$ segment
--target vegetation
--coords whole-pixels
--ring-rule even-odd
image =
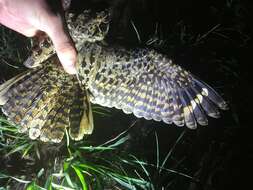
[[[225,99],[229,100],[230,110],[223,114],[220,120],[210,120],[208,127],[199,128],[194,131],[167,126],[166,124],[142,120],[136,120],[131,116],[126,116],[115,110],[105,110],[99,107],[94,109],[95,117],[95,133],[80,142],[73,142],[66,136],[63,142],[57,145],[53,144],[47,144],[30,140],[27,135],[18,133],[18,126],[14,126],[8,122],[4,116],[0,116],[0,190],[11,189],[129,189],[173,190],[182,189],[195,190],[242,189],[251,183],[250,175],[246,174],[252,172],[252,156],[253,150],[249,128],[251,123],[249,105],[251,98],[249,77],[251,73],[248,65],[252,51],[250,45],[253,29],[251,23],[253,8],[250,1],[237,0],[205,1],[179,1],[171,1],[170,7],[163,5],[163,1],[148,3],[143,15],[133,8],[127,28],[120,28],[116,37],[120,43],[128,43],[149,46],[169,55],[176,62],[184,66],[216,88],[219,92],[223,92]],[[24,69],[20,63],[29,55],[30,41],[23,37],[3,27],[0,27],[0,83]],[[119,23],[115,22],[115,29]],[[90,5],[96,7],[97,3]]]
[[[1,171],[0,178],[5,179],[5,187],[11,189],[22,185],[28,189],[88,189],[105,189],[107,185],[112,189],[112,185],[120,189],[120,187],[124,187],[124,189],[135,189],[139,187],[142,189],[152,189],[152,184],[140,176],[146,173],[142,170],[145,168],[145,163],[139,160],[134,155],[122,156],[119,154],[115,154],[115,151],[119,146],[127,141],[129,137],[127,134],[123,133],[107,142],[101,145],[93,146],[85,141],[79,142],[71,142],[67,135],[66,139],[61,144],[57,145],[44,144],[39,142],[30,140],[26,135],[20,134],[19,135],[17,127],[9,124],[5,119],[1,119],[1,124],[0,129],[2,133],[0,150],[5,156],[6,160],[16,153],[26,162],[20,165],[20,171],[16,170],[14,175],[9,175],[5,171]],[[54,152],[48,159],[44,160],[45,154],[50,154],[50,152]],[[127,172],[129,168],[132,168],[131,172]],[[48,161],[45,165],[42,161]],[[40,162],[36,167],[36,162]],[[29,167],[33,168],[32,170],[28,168]],[[23,174],[18,174],[19,171]]]

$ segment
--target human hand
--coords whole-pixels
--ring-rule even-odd
[[[51,39],[55,47],[58,56],[65,70],[70,74],[76,74],[75,64],[77,57],[77,53],[72,40],[68,33],[65,25],[65,21],[63,16],[60,12],[56,12],[52,11],[51,7],[47,4],[47,0],[0,0],[0,23],[28,37],[34,36],[40,31],[45,32]]]

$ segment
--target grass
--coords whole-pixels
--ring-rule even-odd
[[[18,126],[13,125],[2,116],[0,116],[0,142],[1,162],[7,162],[9,167],[0,167],[0,189],[17,189],[15,188],[33,189],[102,189],[106,186],[115,186],[116,189],[124,188],[125,189],[135,189],[138,187],[144,189],[148,188],[153,185],[139,176],[140,170],[139,164],[136,164],[137,158],[133,157],[122,157],[118,155],[114,157],[114,151],[123,143],[129,139],[127,135],[112,139],[102,145],[95,146],[85,141],[81,143],[76,143],[69,140],[68,135],[62,144],[58,145],[48,145],[35,141],[30,140],[26,134],[20,134],[18,131]],[[20,47],[24,47],[24,43],[27,44],[27,40],[5,28],[1,27],[1,43],[0,50],[1,66],[5,68],[14,70],[14,73],[23,66],[17,64],[24,60],[27,52],[20,51]],[[94,115],[109,116],[110,112],[102,107],[94,106]],[[44,160],[43,157],[53,151],[54,153]],[[129,169],[136,172],[127,172]],[[15,169],[14,173],[9,171]],[[42,162],[48,162],[43,165]]]
[[[100,189],[107,184],[117,184],[128,189],[134,189],[138,186],[145,189],[152,185],[134,173],[133,178],[126,170],[124,164],[130,167],[136,167],[136,173],[138,166],[133,162],[133,158],[121,158],[119,155],[112,159],[113,151],[128,139],[128,136],[114,139],[102,145],[97,146],[93,146],[85,144],[77,144],[69,140],[68,135],[63,143],[58,146],[52,145],[52,147],[39,142],[30,140],[26,134],[20,134],[18,131],[18,126],[13,125],[2,116],[0,118],[0,143],[1,161],[5,161],[10,162],[10,158],[18,156],[23,162],[21,171],[9,175],[9,170],[3,167],[0,173],[0,178],[5,182],[0,185],[2,189],[9,188],[16,188],[20,185],[28,189],[78,189],[80,188],[85,189],[96,188]],[[16,70],[20,70],[20,66],[15,64],[24,61],[27,52],[20,51],[20,47],[24,47],[24,43],[29,44],[26,39],[1,26],[1,44],[0,55],[2,66]],[[47,169],[43,168],[37,168],[37,164],[41,162],[41,157],[47,152],[52,150],[58,152],[65,152],[60,156],[54,155],[48,160],[46,165]],[[94,113],[103,116],[111,115],[109,111],[102,107],[94,106]],[[26,171],[30,164],[33,170]],[[16,168],[15,161],[11,167]],[[84,155],[89,157],[87,158],[82,156]],[[58,166],[57,170],[53,169]]]
[[[78,142],[74,142],[69,139],[67,134],[63,142],[58,145],[50,145],[35,141],[30,140],[27,135],[18,133],[18,127],[11,124],[2,117],[0,123],[1,140],[0,141],[0,151],[4,156],[2,161],[7,160],[15,154],[22,158],[23,163],[19,163],[20,172],[16,170],[14,175],[8,174],[8,170],[4,170],[0,172],[0,179],[4,180],[4,184],[2,184],[2,188],[14,188],[21,187],[29,190],[46,189],[62,189],[67,190],[82,189],[86,190],[93,189],[127,189],[131,190],[138,189],[148,189],[152,190],[161,189],[167,189],[170,185],[171,181],[167,181],[167,185],[160,180],[164,176],[180,176],[190,181],[198,183],[198,180],[182,172],[177,171],[177,169],[169,169],[165,167],[166,163],[170,160],[173,153],[176,147],[182,140],[187,131],[183,131],[163,159],[160,158],[159,139],[155,134],[156,152],[156,163],[152,164],[138,159],[135,155],[121,150],[122,145],[127,143],[130,139],[129,129],[124,131],[115,137],[99,145],[93,143],[86,140]],[[45,154],[50,154],[46,160],[44,160]],[[12,168],[17,167],[14,161]],[[47,161],[46,165],[41,163]],[[154,175],[151,171],[155,171]],[[49,152],[55,152],[52,154]]]
[[[1,76],[1,81],[5,76],[6,75],[2,74],[6,72],[10,74],[10,73],[17,74],[15,73],[21,70],[22,70],[22,64],[21,64],[27,56],[29,52],[29,50],[31,46],[31,41],[23,36],[12,31],[0,25],[0,39],[1,37],[0,44],[0,57],[1,63],[0,61],[2,71]]]
[[[252,151],[250,133],[245,137],[241,135],[247,132],[247,123],[243,123],[243,118],[250,116],[246,109],[251,98],[250,93],[246,92],[250,85],[248,78],[250,71],[244,63],[252,56],[245,54],[251,51],[249,44],[252,30],[246,16],[251,14],[250,7],[239,0],[229,0],[218,3],[212,2],[206,10],[206,14],[211,14],[211,19],[202,15],[205,23],[198,23],[200,16],[192,21],[188,20],[187,15],[173,18],[174,24],[161,22],[154,20],[148,31],[144,30],[133,17],[130,24],[137,42],[156,49],[173,57],[175,61],[198,75],[218,90],[224,92],[226,98],[230,103],[231,110],[223,115],[218,121],[211,120],[209,126],[192,131],[166,126],[160,123],[153,123],[149,121],[138,120],[131,129],[121,131],[129,126],[129,122],[124,123],[121,115],[112,110],[97,107],[93,110],[97,120],[103,124],[107,121],[109,140],[104,133],[105,139],[102,144],[100,138],[87,138],[81,142],[73,142],[66,136],[63,143],[56,145],[43,143],[30,140],[26,135],[17,133],[18,126],[11,125],[2,115],[0,119],[0,163],[0,190],[12,189],[122,189],[174,190],[181,189],[189,189],[193,190],[204,189],[233,189],[238,184],[238,189],[242,189],[247,180],[240,181],[240,176],[247,176],[241,167],[250,168],[252,158],[248,155]],[[29,40],[0,26],[0,54],[1,82],[20,72],[23,68],[20,63],[26,58],[30,45]],[[190,16],[203,9],[197,7],[191,11]],[[149,33],[146,39],[142,31]]]
[[[30,174],[27,175],[23,174],[19,176],[13,175],[1,171],[0,178],[5,179],[5,187],[15,184],[13,181],[23,184],[28,189],[55,189],[59,188],[64,189],[104,189],[106,185],[110,187],[113,183],[115,187],[126,189],[137,189],[137,187],[143,189],[148,189],[153,185],[140,176],[143,172],[137,163],[141,163],[135,156],[131,155],[126,156],[126,153],[121,153],[124,155],[116,154],[113,152],[121,147],[120,146],[130,138],[125,132],[107,142],[106,142],[101,145],[93,145],[87,141],[66,143],[67,137],[61,145],[52,145],[51,149],[47,144],[46,149],[42,143],[30,140],[27,136],[18,133],[18,128],[12,125],[2,117],[0,121],[1,143],[0,150],[6,159],[17,153],[23,160],[34,161],[29,163],[38,172],[32,175]],[[36,168],[36,162],[40,162],[43,155],[45,150],[47,155],[51,150],[62,154],[60,155],[56,155],[47,160],[46,168]],[[34,175],[34,179],[30,177]],[[54,166],[51,169],[50,165]],[[28,166],[22,166],[23,168]]]

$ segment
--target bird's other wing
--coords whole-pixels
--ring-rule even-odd
[[[105,46],[99,43],[86,43],[79,53],[77,69],[79,81],[91,92],[91,102],[97,104],[108,107],[114,107],[122,110],[127,114],[132,113],[137,117],[142,117],[148,120],[152,119],[158,121],[163,121],[169,124],[173,123],[179,126],[185,125],[190,128],[196,128],[198,123],[201,125],[207,125],[208,121],[206,115],[216,118],[220,115],[218,108],[225,110],[228,107],[226,103],[216,91],[181,67],[175,64],[167,56],[160,54],[153,50],[145,49],[126,49],[122,47],[114,46]]]
[[[67,74],[63,69],[56,55],[47,60],[42,65],[27,71],[0,85],[0,105],[2,105],[2,110],[9,120],[18,125],[20,125],[20,132],[28,132],[30,139],[39,139],[45,142],[60,142],[65,134],[66,129],[71,127],[71,137],[76,140],[80,140],[85,133],[91,133],[93,127],[93,123],[90,128],[90,123],[84,122],[80,125],[81,120],[88,117],[86,111],[88,106],[82,102],[87,99],[86,94],[81,89],[75,76]]]

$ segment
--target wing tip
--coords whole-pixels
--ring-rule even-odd
[[[218,104],[218,106],[219,108],[226,111],[227,110],[229,110],[229,104],[225,101],[221,102]]]

